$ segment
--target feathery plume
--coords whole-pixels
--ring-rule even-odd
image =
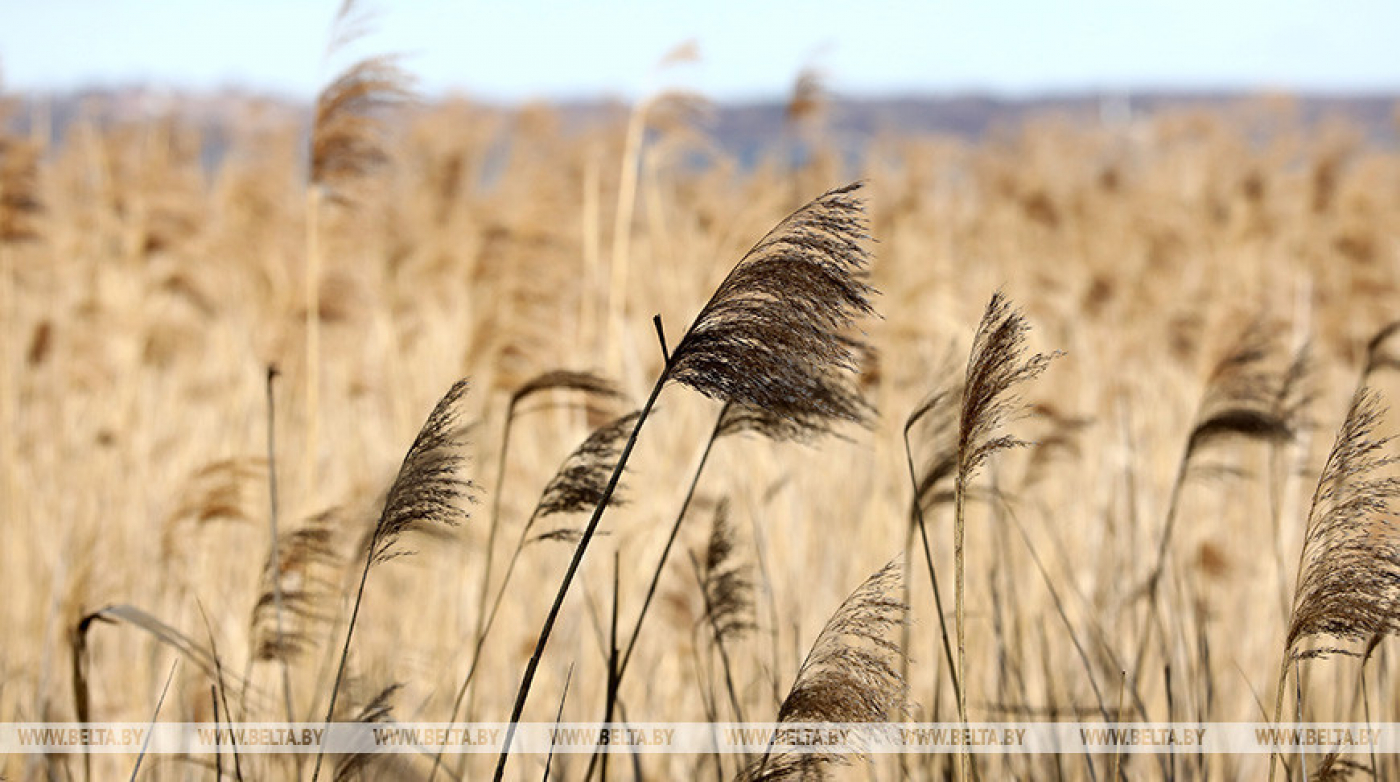
[[[1400,479],[1390,474],[1400,457],[1386,455],[1394,439],[1375,435],[1383,414],[1377,393],[1363,385],[1357,390],[1322,471],[1311,502],[1277,682],[1274,721],[1281,719],[1288,670],[1297,660],[1326,657],[1337,653],[1360,656],[1364,653],[1333,647],[1298,649],[1301,641],[1323,635],[1345,642],[1365,642],[1367,656],[1383,637],[1400,632],[1400,533],[1392,505],[1400,493]],[[1270,779],[1274,776],[1278,754],[1271,754]]]
[[[871,412],[850,380],[867,348],[848,334],[858,316],[874,313],[869,298],[875,291],[859,279],[868,264],[865,218],[856,183],[830,191],[795,212],[766,235],[729,273],[671,354],[641,410],[600,499],[580,539],[522,677],[510,720],[513,725],[523,712],[537,667],[570,587],[647,417],[665,385],[674,379],[717,400],[764,409],[775,416],[801,422],[836,421],[865,422]],[[493,778],[502,780],[515,732],[508,728]],[[665,346],[660,317],[654,321]]]
[[[1020,312],[998,291],[991,298],[975,335],[966,370],[959,420],[954,506],[955,620],[957,642],[957,672],[960,721],[967,723],[967,683],[965,663],[965,554],[965,507],[970,485],[979,468],[996,452],[1028,444],[1009,434],[998,434],[1002,424],[1020,411],[1020,401],[1012,392],[1014,388],[1037,377],[1057,354],[1036,354],[1027,358],[1024,354],[1024,345],[1029,326]],[[968,755],[962,752],[959,756],[960,768],[965,770]]]
[[[668,377],[711,397],[761,410],[812,427],[820,421],[865,422],[872,412],[851,382],[865,345],[847,334],[858,317],[873,314],[870,298],[874,292],[862,279],[870,258],[862,243],[867,238],[862,202],[854,194],[862,183],[854,183],[828,192],[792,214],[755,245],[722,282],[675,349]]]
[[[893,560],[871,576],[845,600],[821,631],[799,670],[794,684],[778,711],[779,723],[824,723],[881,722],[904,713],[907,686],[896,665],[903,652],[890,634],[905,622],[908,606],[895,596],[901,588],[902,572]],[[746,782],[825,778],[825,769],[850,762],[846,754],[780,753],[766,756],[739,775]]]
[[[705,619],[709,621],[717,641],[721,642],[736,638],[754,627],[752,594],[753,586],[748,566],[734,560],[734,530],[729,521],[729,502],[724,498],[716,508],[709,538],[701,564],[700,573],[705,599]]]
[[[997,433],[1003,423],[1020,412],[1020,401],[1010,393],[1014,387],[1036,378],[1058,354],[1037,354],[1024,358],[1025,337],[1030,328],[1023,315],[998,291],[989,302],[975,336],[967,368],[959,420],[957,482],[962,487],[968,486],[986,460],[997,451],[1029,445],[1013,436]]]
[[[532,521],[557,514],[582,512],[593,508],[602,500],[609,478],[621,452],[622,444],[635,426],[641,412],[635,411],[614,420],[591,433],[564,462],[546,487],[532,516]],[[624,500],[616,491],[607,501],[620,505]]]
[[[277,569],[269,557],[264,567],[260,592],[251,618],[252,659],[262,661],[288,661],[298,657],[315,642],[314,628],[329,621],[333,615],[328,608],[338,580],[331,574],[339,570],[341,558],[336,546],[336,524],[338,511],[330,510],[308,518],[302,526],[282,533],[277,544]],[[283,610],[294,620],[293,626],[278,629],[276,615],[279,586]]]
[[[398,539],[407,532],[431,531],[458,526],[469,517],[464,503],[475,501],[473,483],[459,475],[459,469],[466,459],[460,452],[464,431],[460,418],[460,403],[469,388],[464,378],[456,382],[434,407],[411,446],[388,493],[383,510],[366,547],[365,563],[353,605],[326,713],[326,724],[332,720],[339,690],[345,672],[351,642],[369,573],[373,565],[407,553],[394,550]],[[318,751],[312,777],[313,782],[318,778],[324,755]]]
[[[1357,393],[1322,472],[1309,515],[1303,547],[1302,562],[1285,646],[1294,657],[1324,656],[1331,651],[1293,652],[1303,638],[1322,635],[1350,641],[1362,641],[1400,631],[1400,532],[1392,507],[1400,492],[1400,479],[1383,473],[1400,461],[1400,457],[1385,455],[1393,438],[1375,436],[1383,413],[1376,393],[1364,387]]]
[[[440,400],[423,425],[404,459],[397,476],[388,493],[385,504],[371,541],[371,556],[374,562],[382,562],[408,552],[395,552],[395,544],[403,533],[460,526],[469,517],[466,504],[475,501],[473,483],[458,473],[465,460],[461,450],[466,427],[460,421],[460,402],[468,390],[467,380],[458,380]]]

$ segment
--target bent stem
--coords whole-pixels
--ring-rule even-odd
[[[332,722],[339,689],[342,682],[348,658],[348,653],[361,604],[368,576],[380,538],[380,529],[378,525],[366,550],[365,564],[357,590],[348,624],[335,678],[333,684],[324,722],[326,731]],[[312,778],[312,782],[318,779],[324,756],[324,745],[318,749]]]
[[[603,723],[611,723],[622,679],[637,643],[640,632],[659,584],[660,579],[682,523],[694,498],[699,482],[715,443],[719,438],[728,404],[721,411],[694,472],[689,487],[678,512],[656,566],[626,648],[623,652],[614,677],[610,683]],[[597,759],[595,755],[584,775],[585,780],[592,777]]]
[[[493,777],[498,782],[502,779],[517,725],[524,708],[538,666],[565,598],[603,514],[608,506],[641,430],[670,375],[672,363],[668,360],[639,414],[637,421],[622,451],[601,498],[581,536],[553,603],[546,617],[534,650],[525,669]]]
[[[922,547],[927,568],[930,575],[945,657],[948,664],[950,678],[957,701],[962,702],[959,670],[956,666],[952,650],[935,567],[933,562],[923,509],[918,495],[919,483],[915,469],[909,435],[909,428],[906,426],[903,437],[910,480],[915,494],[913,502],[913,511],[916,523],[922,539]],[[937,709],[937,699],[933,706]]]
[[[966,682],[965,669],[965,623],[964,594],[965,590],[964,511],[966,488],[963,475],[960,471],[956,478],[955,489],[954,553],[955,575],[955,624],[957,640],[957,682]],[[959,687],[956,692],[959,720],[965,729],[968,725],[968,720],[965,687]],[[959,754],[959,779],[965,781],[967,777],[967,767],[970,762],[970,754],[965,747]]]
[[[1276,726],[1281,719],[1284,696],[1286,686],[1288,667],[1288,650],[1286,649],[1280,663],[1276,691],[1276,697],[1273,721]],[[1275,778],[1276,766],[1280,751],[1276,749],[1270,753],[1269,781],[1272,782]]]

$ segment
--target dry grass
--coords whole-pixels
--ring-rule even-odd
[[[508,453],[497,437],[517,390],[547,371],[607,370],[628,398],[642,398],[663,367],[650,314],[676,329],[692,321],[745,252],[797,206],[855,177],[867,180],[873,317],[851,323],[869,292],[843,287],[850,307],[820,335],[853,370],[849,386],[764,353],[765,368],[833,396],[802,429],[731,406],[725,433],[747,429],[774,436],[714,440],[695,508],[728,496],[736,562],[752,563],[752,630],[723,637],[736,700],[749,717],[777,714],[820,632],[850,590],[907,545],[912,492],[901,428],[930,388],[956,388],[947,356],[967,357],[984,304],[997,289],[1024,311],[1028,352],[1065,352],[1043,376],[1017,386],[1028,414],[1006,419],[997,433],[1040,445],[991,454],[965,497],[965,693],[970,720],[1094,714],[1124,686],[1123,710],[1145,719],[1257,720],[1277,669],[1312,490],[1360,376],[1393,407],[1400,385],[1382,328],[1395,319],[1400,273],[1400,154],[1335,128],[1305,129],[1277,107],[1220,115],[1167,115],[1115,130],[1047,120],[973,144],[942,138],[879,137],[852,162],[819,148],[807,166],[741,165],[707,146],[705,167],[682,163],[687,141],[659,132],[628,152],[626,116],[570,133],[542,106],[511,114],[460,102],[413,111],[384,140],[385,164],[365,171],[352,209],[322,209],[316,233],[327,262],[308,311],[305,189],[298,129],[250,110],[217,168],[201,166],[199,130],[172,117],[105,127],[79,121],[59,144],[35,150],[9,135],[1,145],[0,225],[0,468],[5,537],[0,560],[0,720],[74,720],[80,702],[92,720],[149,720],[174,656],[182,656],[161,719],[214,720],[212,650],[218,649],[232,720],[282,719],[282,660],[288,660],[299,719],[323,718],[357,581],[387,493],[426,413],[457,377],[471,377],[460,419],[477,423],[462,471],[495,510],[414,544],[419,555],[376,564],[357,624],[337,715],[446,721],[469,667],[479,663],[466,720],[503,720],[571,546],[547,541],[524,549],[478,663],[472,649],[504,557],[561,461],[610,415],[601,381],[531,395],[512,416]],[[673,385],[663,392],[628,466],[628,504],[609,509],[553,633],[525,719],[554,721],[568,670],[575,672],[562,719],[590,722],[605,710],[613,556],[619,555],[619,625],[630,628],[722,404]],[[704,618],[714,610],[683,557],[672,557],[617,701],[628,720],[702,721],[720,680]],[[1393,721],[1400,693],[1389,641],[1366,661],[1301,659],[1304,719]],[[923,721],[957,714],[921,543],[909,568],[911,715]],[[913,428],[932,562],[945,588],[955,567],[944,432]],[[1128,776],[1259,777],[1264,756],[1179,759],[1173,770],[1149,756],[1122,757]],[[740,364],[696,369],[700,390],[801,413],[807,400],[774,395]],[[275,392],[282,562],[269,568],[265,372],[282,370]],[[1085,757],[979,757],[982,778],[1089,777]],[[1250,365],[1240,392],[1214,370],[1255,323],[1265,323],[1268,361]],[[0,765],[7,779],[82,776],[82,757],[9,756]],[[654,778],[713,774],[712,758],[651,756],[642,763]],[[142,778],[208,778],[213,770],[171,758],[146,758]],[[307,318],[319,332],[316,428],[308,420]],[[292,778],[293,760],[244,755],[248,778]],[[909,757],[914,778],[941,778],[957,769],[955,757]],[[129,774],[132,759],[92,756],[93,779]],[[432,759],[405,756],[377,773],[427,776]],[[1305,392],[1284,389],[1302,345],[1311,344]],[[580,778],[588,760],[563,754],[551,760],[556,778]],[[704,552],[707,525],[690,523],[677,545]],[[546,758],[514,758],[510,775],[537,779]],[[273,583],[288,604],[281,634],[267,612]],[[1160,593],[1147,610],[1142,579],[1160,567]],[[489,772],[489,758],[467,759],[472,779]],[[1376,443],[1393,433],[1384,419],[1372,422]],[[1307,586],[1304,605],[1333,610]],[[1320,618],[1293,635],[1332,628]]]

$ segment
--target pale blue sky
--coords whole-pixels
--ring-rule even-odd
[[[1019,96],[1044,91],[1154,87],[1367,91],[1400,89],[1400,3],[1395,0],[1089,0],[1085,3],[1002,0],[828,2],[824,0],[651,0],[534,0],[376,2],[378,27],[355,52],[402,51],[428,93],[454,90],[487,100],[634,95],[660,85],[694,88],[720,100],[784,96],[799,68],[813,63],[826,75],[829,88],[845,95],[976,90]],[[235,85],[309,97],[327,74],[321,58],[339,0],[0,0],[0,78],[8,91],[154,82],[183,87]],[[703,60],[658,75],[652,66],[672,47],[691,38],[698,43]]]

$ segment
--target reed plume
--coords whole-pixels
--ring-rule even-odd
[[[379,519],[364,550],[365,562],[349,621],[326,713],[326,723],[332,720],[338,692],[344,675],[351,641],[371,566],[411,552],[398,549],[397,544],[403,535],[414,532],[430,532],[458,526],[468,519],[467,503],[474,502],[474,485],[459,472],[466,459],[460,451],[464,443],[465,428],[462,423],[460,404],[468,389],[467,380],[458,380],[438,402],[415,438],[388,493]],[[318,752],[312,780],[318,777],[323,755]]]
[[[270,555],[264,566],[259,593],[250,621],[252,650],[251,659],[259,661],[290,661],[299,657],[316,641],[314,630],[332,618],[327,606],[339,580],[333,575],[341,566],[341,556],[336,544],[337,532],[333,525],[338,519],[337,511],[327,511],[310,517],[301,526],[282,533],[276,544],[275,561]],[[278,623],[279,609],[295,623],[289,627],[281,627]]]
[[[906,621],[908,606],[898,598],[903,576],[898,563],[893,560],[871,576],[846,599],[823,628],[800,667],[794,684],[778,710],[779,723],[830,723],[883,722],[906,712],[907,686],[896,665],[903,649],[889,636]],[[850,762],[847,755],[835,753],[770,753],[739,775],[744,782],[774,782],[798,779],[824,779],[828,768]]]
[[[1003,424],[1020,412],[1020,400],[1013,393],[1014,388],[1039,376],[1057,354],[1025,356],[1025,340],[1030,325],[999,291],[991,297],[975,335],[967,366],[959,415],[957,461],[954,483],[955,624],[957,639],[957,670],[960,722],[967,723],[967,684],[965,664],[964,553],[965,508],[970,485],[980,467],[996,452],[1028,444],[1011,435],[999,433]],[[966,752],[960,756],[960,767],[965,771]]]
[[[385,111],[401,106],[412,96],[411,78],[400,66],[396,56],[377,56],[358,61],[342,72],[321,90],[317,98],[311,139],[309,180],[312,187],[321,189],[329,200],[342,204],[351,202],[353,187],[390,160],[385,148],[383,116]]]
[[[641,412],[635,411],[616,419],[595,431],[569,456],[545,489],[531,517],[531,521],[559,514],[576,513],[591,509],[603,501],[621,505],[624,500],[617,491],[605,495],[607,480],[618,461],[622,445],[639,418]]]
[[[1377,474],[1400,462],[1400,457],[1386,455],[1393,438],[1375,436],[1383,413],[1377,394],[1364,388],[1356,395],[1320,478],[1309,515],[1294,602],[1285,648],[1291,650],[1304,638],[1321,635],[1357,642],[1395,633],[1400,627],[1400,590],[1400,530],[1395,527],[1392,504],[1400,494],[1400,478]],[[1330,649],[1295,654],[1306,657],[1326,656]]]
[[[1155,595],[1156,583],[1160,577],[1176,522],[1181,491],[1193,465],[1206,446],[1225,438],[1236,437],[1270,443],[1287,442],[1294,437],[1301,422],[1300,417],[1310,398],[1305,392],[1306,354],[1302,354],[1281,373],[1275,373],[1268,365],[1276,350],[1269,329],[1260,321],[1248,326],[1212,368],[1181,457],[1169,501],[1166,519],[1157,549],[1154,567],[1149,577],[1149,591]]]
[[[1322,658],[1338,653],[1357,654],[1331,646],[1308,649],[1297,648],[1306,639],[1323,636],[1346,642],[1366,642],[1373,649],[1378,639],[1400,632],[1400,530],[1396,525],[1393,502],[1400,496],[1400,479],[1388,473],[1400,458],[1389,454],[1394,438],[1376,434],[1384,412],[1377,393],[1364,386],[1357,391],[1324,466],[1310,506],[1278,676],[1274,721],[1280,720],[1289,664],[1301,659]],[[1275,771],[1276,754],[1271,756],[1270,777]]]
[[[389,160],[385,147],[383,115],[387,109],[401,105],[412,96],[411,80],[393,55],[361,59],[336,76],[317,96],[310,137],[306,213],[307,260],[305,285],[306,351],[308,429],[305,472],[307,496],[315,490],[319,437],[321,278],[324,264],[320,226],[324,201],[345,205],[353,203],[353,187]],[[368,22],[352,0],[346,0],[340,7],[334,20],[328,56],[363,34]]]
[[[729,503],[726,498],[720,502],[715,511],[708,540],[699,569],[705,600],[705,619],[711,626],[717,641],[734,639],[754,628],[753,611],[753,585],[748,566],[735,560],[735,531],[729,520]]]
[[[570,586],[638,436],[662,389],[673,379],[715,399],[766,410],[777,417],[812,424],[826,420],[863,422],[870,412],[849,377],[858,371],[857,356],[866,352],[864,344],[848,334],[860,316],[874,313],[869,299],[875,291],[861,280],[868,264],[866,222],[858,182],[829,191],[790,215],[758,242],[728,274],[672,352],[667,354],[660,317],[653,318],[666,360],[613,471],[603,495],[581,537],[523,675],[495,773],[495,780],[502,780],[514,733],[513,726],[521,717],[538,664]]]
[[[44,209],[39,196],[39,171],[40,149],[36,144],[0,131],[0,245],[38,239],[39,232],[36,220]],[[7,118],[4,104],[0,106],[0,128],[4,128]]]
[[[849,379],[859,368],[857,359],[868,348],[847,333],[858,318],[874,314],[870,298],[875,291],[861,280],[870,258],[862,243],[868,236],[857,183],[833,190],[794,213],[755,245],[721,284],[679,344],[670,363],[671,378],[713,398],[764,411],[770,415],[814,427],[825,421],[865,422],[872,413]]]
[[[732,668],[726,642],[734,640],[755,627],[753,617],[752,582],[747,566],[737,561],[734,555],[734,531],[729,522],[729,505],[727,499],[720,502],[715,512],[707,545],[702,559],[692,557],[704,605],[703,619],[709,626],[712,640],[720,654],[727,687],[736,719],[742,722],[744,718],[739,696],[733,680]]]

